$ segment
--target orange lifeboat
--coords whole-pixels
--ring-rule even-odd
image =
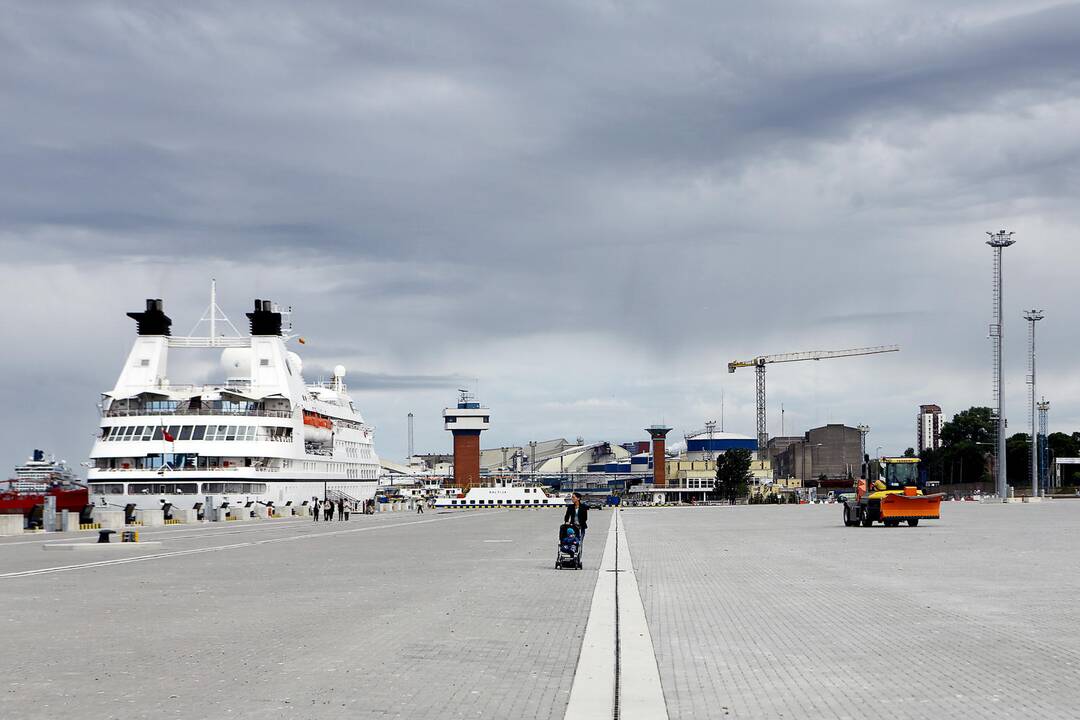
[[[305,411],[303,417],[303,421],[305,425],[328,430],[333,430],[333,424],[330,419],[317,414]]]
[[[333,423],[331,419],[315,413],[305,411],[303,416],[304,428],[304,441],[321,443],[325,444],[332,442],[333,432]]]

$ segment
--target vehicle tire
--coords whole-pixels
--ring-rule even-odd
[[[909,519],[907,522],[910,527],[914,527],[918,526],[919,522],[919,519],[915,518],[917,519]]]
[[[850,508],[845,504],[843,515],[843,520],[845,527],[851,527],[856,524],[850,518]]]

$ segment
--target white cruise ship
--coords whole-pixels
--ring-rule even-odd
[[[163,502],[186,508],[199,501],[214,506],[252,502],[281,506],[324,497],[363,500],[373,497],[381,469],[373,444],[373,427],[365,423],[347,392],[344,367],[336,366],[331,382],[305,383],[300,356],[287,349],[281,309],[264,300],[256,300],[254,311],[246,314],[250,321],[250,337],[218,335],[216,328],[229,323],[219,309],[212,289],[209,316],[210,334],[205,337],[174,337],[161,300],[147,300],[144,312],[128,313],[137,323],[137,337],[114,388],[102,396],[100,433],[92,448],[88,482],[91,502],[98,505],[124,505],[132,503],[141,508],[159,508]],[[173,385],[168,376],[169,354],[194,348],[221,348],[222,383],[204,385]]]
[[[70,485],[78,482],[77,478],[64,461],[57,461],[51,455],[47,460],[42,450],[34,449],[32,455],[22,464],[14,467],[15,477],[8,482],[17,492],[45,492],[50,486],[59,485]]]

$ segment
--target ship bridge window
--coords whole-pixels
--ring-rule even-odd
[[[124,494],[124,485],[121,483],[92,483],[89,487],[90,492],[93,494],[120,495]]]
[[[198,426],[193,426],[192,431],[191,440],[202,440],[205,436],[206,426],[200,425],[196,425]]]
[[[151,401],[146,401],[144,405],[144,409],[151,412],[172,413],[177,409],[179,402],[175,400],[153,400]]]
[[[151,483],[139,484],[133,483],[128,486],[129,490],[129,494],[196,494],[198,490],[197,483]]]
[[[177,437],[177,439],[183,441],[190,440],[191,436],[192,426],[188,425],[185,425],[181,427],[179,435],[173,437]]]

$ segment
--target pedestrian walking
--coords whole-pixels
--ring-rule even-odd
[[[314,522],[318,522],[321,510],[319,502],[317,498],[313,498],[309,506]]]
[[[324,509],[325,514],[324,516],[324,520],[329,521],[333,521],[334,509],[334,505],[332,500],[325,500]]]
[[[417,506],[417,514],[424,514],[424,500],[425,499],[421,498],[417,500],[416,508]]]
[[[338,516],[338,521],[345,521],[345,503],[344,499],[339,499],[337,506]]]

